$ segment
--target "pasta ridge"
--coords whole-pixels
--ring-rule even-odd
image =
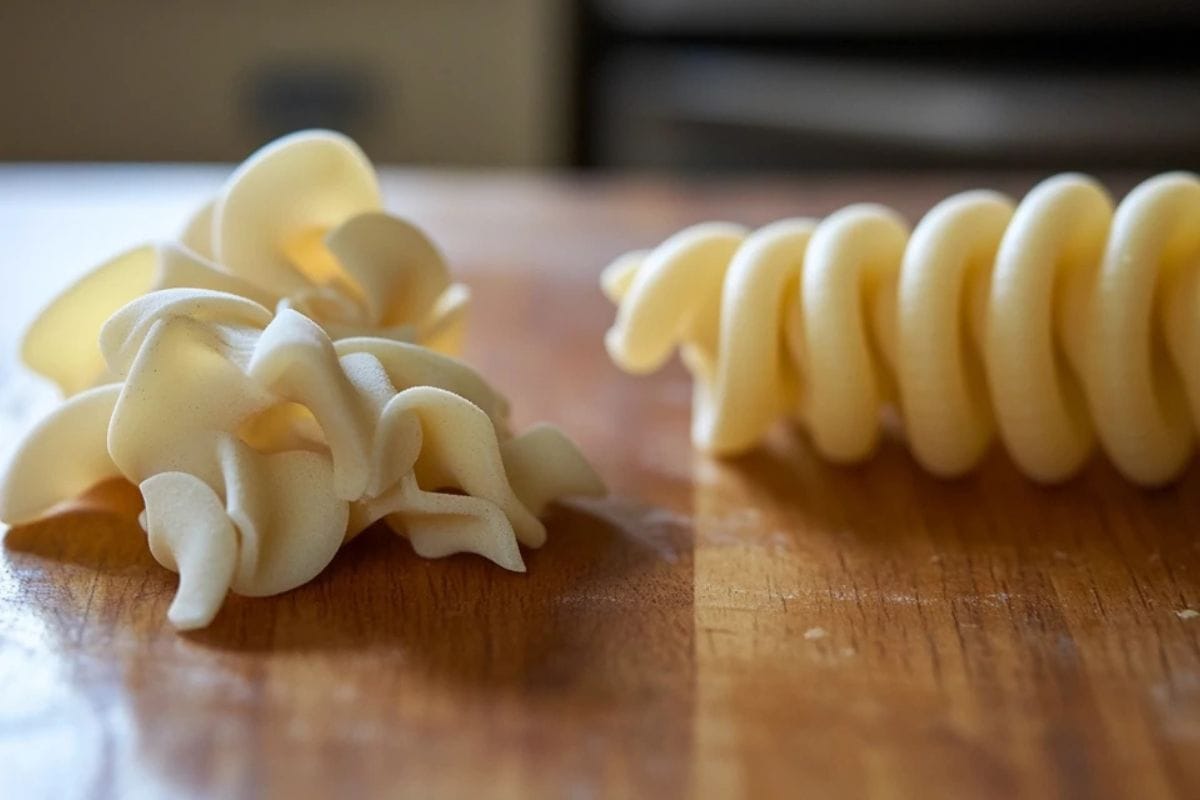
[[[332,340],[321,326],[292,309],[274,313],[237,295],[202,289],[172,289],[149,293],[120,308],[100,331],[100,346],[116,382],[70,397],[22,441],[0,486],[0,518],[12,524],[38,518],[63,501],[108,478],[122,477],[139,486],[147,505],[142,520],[154,557],[164,566],[180,573],[180,586],[167,616],[179,628],[201,627],[210,623],[229,589],[249,597],[276,594],[306,583],[326,567],[341,545],[379,519],[410,540],[419,555],[475,552],[510,570],[525,571],[520,546],[540,547],[547,536],[539,517],[548,501],[564,496],[603,494],[603,485],[567,437],[548,425],[514,436],[508,431],[507,403],[463,362],[416,345],[372,338]],[[55,480],[45,480],[55,463],[72,467]]]
[[[228,592],[261,597],[293,589],[321,573],[343,543],[379,520],[409,539],[416,553],[430,557],[475,552],[510,570],[525,571],[521,547],[541,547],[547,536],[540,518],[549,502],[572,495],[603,495],[605,486],[572,442],[554,426],[541,425],[513,435],[507,400],[475,371],[449,355],[460,349],[471,292],[454,279],[440,251],[418,226],[385,212],[377,174],[360,147],[340,133],[312,129],[285,136],[254,152],[189,220],[177,240],[137,246],[106,261],[69,286],[34,320],[21,345],[24,363],[59,387],[66,400],[19,441],[0,482],[0,521],[13,525],[35,520],[108,478],[122,478],[138,486],[146,506],[140,520],[154,558],[181,577],[167,617],[179,629],[203,628],[213,619]]]
[[[678,349],[695,380],[692,438],[698,448],[723,456],[749,450],[783,416],[801,419],[821,456],[845,464],[870,457],[881,436],[883,408],[896,407],[913,457],[933,474],[953,477],[974,468],[997,438],[1024,474],[1047,484],[1068,479],[1101,447],[1124,477],[1141,485],[1159,485],[1176,478],[1191,458],[1200,412],[1200,182],[1189,172],[1159,174],[1136,187],[1117,206],[1097,181],[1079,174],[1056,175],[1033,188],[1019,203],[992,191],[971,191],[949,197],[930,210],[911,231],[899,215],[884,206],[857,203],[822,219],[786,219],[755,230],[713,222],[686,229],[652,250],[629,253],[605,268],[601,284],[618,309],[605,344],[616,365],[636,375],[656,370]]]

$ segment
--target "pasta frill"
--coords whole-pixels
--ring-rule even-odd
[[[538,515],[557,497],[604,493],[601,482],[570,441],[551,425],[511,434],[507,402],[470,368],[451,357],[461,338],[469,292],[451,278],[440,252],[416,226],[383,212],[374,168],[351,139],[329,131],[307,131],[284,137],[254,153],[190,221],[177,241],[137,247],[114,257],[68,288],[36,319],[23,341],[22,356],[31,368],[57,384],[67,399],[20,442],[0,483],[0,521],[27,523],[107,478],[121,477],[139,486],[146,508],[140,519],[155,559],[181,576],[168,619],[182,630],[209,625],[228,591],[254,596],[280,593],[309,581],[326,566],[343,543],[380,519],[410,540],[415,551],[428,557],[475,552],[512,571],[525,569],[520,546],[539,547],[547,535]]]
[[[546,538],[539,516],[548,502],[565,495],[602,494],[602,483],[568,439],[552,426],[539,426],[515,436],[508,432],[507,403],[471,369],[455,359],[414,344],[376,337],[332,339],[322,327],[292,308],[273,311],[249,298],[209,289],[165,289],[147,294],[119,308],[98,332],[99,349],[112,382],[75,394],[32,430],[18,448],[0,486],[0,518],[11,524],[33,520],[103,479],[120,476],[138,485],[146,502],[142,520],[154,558],[181,577],[168,617],[180,629],[204,627],[212,620],[228,591],[254,596],[280,593],[309,581],[326,566],[343,543],[380,519],[408,538],[419,555],[475,552],[512,571],[525,569],[519,546],[539,547]]]
[[[469,291],[451,280],[441,253],[413,224],[382,212],[382,198],[374,169],[359,147],[344,135],[315,129],[283,137],[254,153],[230,176],[217,196],[190,219],[178,242],[142,245],[117,255],[68,288],[38,318],[23,341],[22,358],[31,368],[55,382],[67,396],[111,380],[96,342],[100,328],[123,304],[152,291],[171,288],[198,288],[237,294],[273,310],[296,309],[322,326],[333,339],[369,335],[420,343],[444,352],[456,353],[462,336]]]

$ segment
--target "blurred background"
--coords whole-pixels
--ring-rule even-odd
[[[986,167],[1146,168],[1194,165],[1200,137],[1200,2],[1111,0],[575,0],[360,0],[338,3],[309,0],[108,0],[102,3],[0,0],[0,161],[108,160],[236,161],[276,134],[307,126],[326,126],[349,132],[380,162],[457,166],[620,168],[683,171]]]

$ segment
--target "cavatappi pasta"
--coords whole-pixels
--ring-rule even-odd
[[[852,463],[870,455],[880,436],[882,407],[896,405],[914,457],[932,473],[951,477],[973,468],[997,435],[1022,472],[1041,482],[1061,481],[1076,473],[1099,444],[1126,478],[1144,485],[1162,484],[1177,476],[1191,457],[1200,413],[1200,180],[1188,173],[1166,173],[1143,182],[1117,206],[1095,180],[1073,173],[1050,178],[1036,187],[1018,204],[997,193],[977,190],[950,197],[929,211],[912,232],[895,212],[877,205],[851,205],[822,220],[786,219],[752,232],[731,224],[702,224],[680,232],[653,250],[628,254],[605,269],[602,287],[619,308],[605,345],[614,361],[629,373],[647,373],[660,367],[677,347],[695,379],[692,438],[697,447],[718,454],[735,454],[753,447],[777,419],[794,415],[807,428],[818,451],[829,460]]]

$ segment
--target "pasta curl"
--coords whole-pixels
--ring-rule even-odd
[[[696,380],[692,439],[697,447],[724,456],[752,448],[780,417],[796,417],[807,428],[820,455],[840,463],[868,458],[880,439],[882,408],[897,407],[909,446],[925,469],[946,477],[974,468],[997,436],[1023,473],[1040,482],[1059,482],[1076,473],[1099,445],[1127,479],[1148,486],[1175,479],[1192,455],[1200,411],[1200,182],[1188,173],[1167,173],[1142,182],[1117,207],[1098,182],[1078,174],[1056,175],[1037,186],[1018,204],[995,192],[973,191],[950,197],[929,211],[912,232],[895,212],[877,205],[851,205],[826,218],[783,220],[752,232],[732,224],[703,224],[682,231],[653,250],[628,254],[606,268],[601,285],[619,309],[605,344],[616,365],[636,375],[660,368],[676,347]]]
[[[211,621],[229,590],[252,597],[283,592],[309,581],[327,565],[342,543],[380,519],[410,539],[419,555],[475,552],[510,570],[525,570],[519,546],[539,547],[546,531],[537,517],[549,501],[567,495],[603,493],[603,485],[569,440],[556,429],[543,425],[515,437],[508,432],[507,402],[460,361],[417,345],[379,338],[347,338],[335,343],[321,326],[293,309],[272,310],[229,292],[179,288],[154,291],[123,306],[103,325],[97,340],[113,383],[77,393],[37,426],[19,447],[0,486],[0,518],[11,524],[30,521],[103,479],[121,476],[140,486],[146,505],[142,520],[154,558],[181,577],[168,617],[180,629],[203,627]]]
[[[420,229],[382,212],[377,176],[361,150],[345,136],[325,131],[306,131],[282,138],[252,155],[187,225],[179,241],[137,247],[115,257],[68,288],[35,320],[22,345],[25,363],[57,384],[67,399],[20,442],[0,483],[0,521],[17,525],[52,513],[57,505],[110,478],[123,478],[139,486],[146,506],[140,520],[155,560],[181,577],[167,618],[179,629],[203,628],[213,620],[229,590],[247,596],[271,595],[297,587],[323,571],[343,543],[381,519],[425,557],[474,552],[510,570],[525,571],[520,546],[541,547],[547,536],[540,517],[548,503],[564,496],[604,494],[601,481],[564,433],[546,424],[513,436],[507,401],[474,371],[450,356],[461,336],[468,291],[452,281],[442,256]]]
[[[187,224],[179,241],[140,245],[117,255],[71,286],[43,312],[25,337],[22,355],[29,367],[57,383],[66,396],[112,380],[94,343],[104,322],[127,302],[153,291],[171,288],[198,288],[236,294],[273,310],[292,308],[319,323],[333,339],[367,335],[417,342],[447,353],[458,351],[470,291],[451,280],[445,261],[430,240],[411,223],[382,212],[382,199],[374,169],[357,145],[342,134],[317,130],[288,135],[256,151],[228,179],[216,198],[201,208]]]

